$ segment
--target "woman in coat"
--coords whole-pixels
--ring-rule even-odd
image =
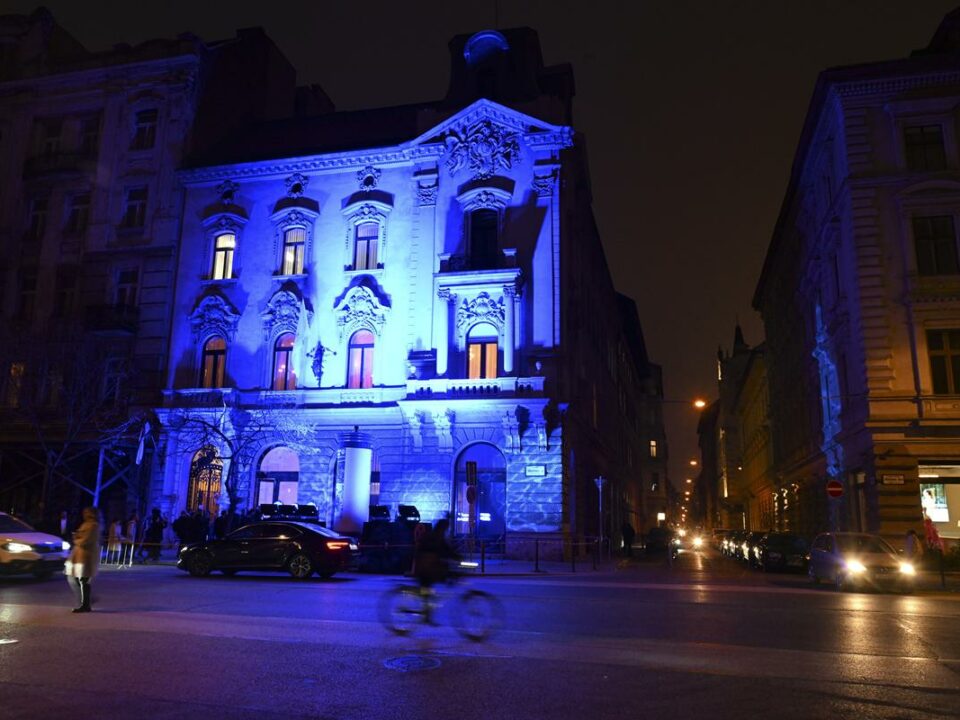
[[[65,569],[68,579],[78,595],[80,603],[72,612],[77,613],[91,612],[90,582],[97,572],[99,564],[100,552],[100,526],[98,516],[98,512],[95,508],[89,507],[83,510],[82,522],[73,535],[73,545]]]

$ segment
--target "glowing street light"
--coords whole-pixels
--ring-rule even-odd
[[[686,480],[687,485],[688,484],[692,484],[692,479],[688,478]]]
[[[707,402],[701,398],[698,398],[694,400],[693,404],[696,409],[702,409],[707,406]]]
[[[689,465],[693,467],[695,467],[699,464],[697,460],[693,459],[692,458],[689,462]]]

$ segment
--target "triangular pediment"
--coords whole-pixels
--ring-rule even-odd
[[[412,146],[418,146],[436,144],[445,144],[448,138],[453,135],[462,136],[469,133],[469,129],[484,124],[496,127],[501,134],[516,134],[527,140],[536,135],[548,135],[557,136],[565,145],[569,145],[572,138],[573,131],[571,127],[554,125],[486,99],[480,99],[469,105],[441,123],[433,127],[408,143]]]

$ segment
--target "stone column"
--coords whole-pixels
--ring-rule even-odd
[[[344,450],[342,507],[340,517],[336,520],[335,529],[339,532],[350,534],[362,533],[363,525],[369,518],[370,484],[372,460],[372,437],[359,431],[359,427],[355,426],[353,432],[341,434],[339,438],[340,447]]]
[[[450,303],[457,297],[447,288],[439,288],[437,295],[438,299],[436,312],[435,341],[437,354],[436,363],[436,373],[438,377],[445,376],[448,368],[448,358],[450,342],[450,334],[449,309]]]
[[[515,317],[516,313],[515,304],[515,300],[517,293],[516,288],[512,286],[507,286],[503,288],[504,307],[504,336],[503,355],[504,373],[508,375],[513,373],[514,369],[515,335]]]

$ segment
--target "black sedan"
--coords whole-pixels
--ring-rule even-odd
[[[356,568],[359,555],[358,544],[353,538],[342,536],[326,528],[311,524],[291,521],[267,521],[244,526],[230,533],[223,539],[185,545],[179,553],[177,566],[195,576],[205,576],[216,569],[230,576],[241,570],[258,571],[284,570],[297,579],[307,579],[315,572],[325,579],[339,571]]]
[[[775,532],[770,532],[761,539],[757,546],[756,559],[756,564],[761,568],[768,571],[773,570],[788,571],[792,570],[805,572],[807,568],[807,561],[809,549],[806,540],[802,537],[791,533]]]

